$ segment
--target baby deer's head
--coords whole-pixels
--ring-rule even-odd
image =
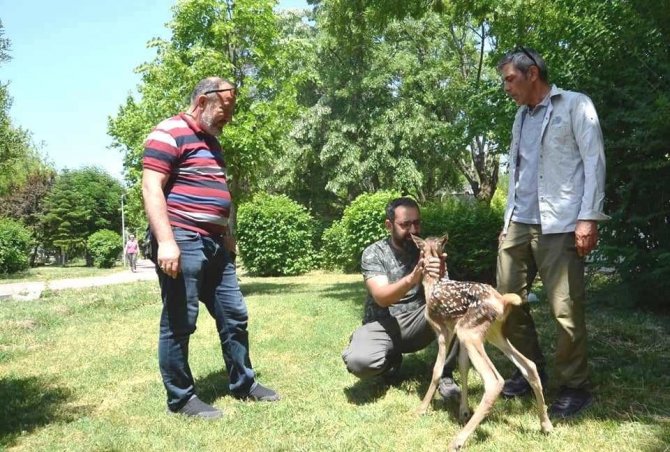
[[[424,239],[412,234],[411,236],[414,242],[422,254],[423,258],[437,257],[441,261],[439,278],[442,278],[446,272],[446,264],[445,262],[446,256],[444,252],[444,247],[449,239],[447,233],[440,237],[429,237]]]

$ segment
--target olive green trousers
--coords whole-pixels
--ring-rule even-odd
[[[542,234],[540,225],[530,225],[512,222],[505,236],[499,245],[497,267],[497,288],[500,293],[516,293],[525,300],[538,273],[546,291],[552,312],[558,324],[554,379],[559,385],[571,388],[587,388],[589,384],[589,372],[587,362],[587,338],[584,309],[585,299],[584,261],[576,252],[574,233]],[[513,308],[505,323],[504,332],[516,348],[540,367],[546,364],[539,345],[537,333],[528,302],[520,306]]]

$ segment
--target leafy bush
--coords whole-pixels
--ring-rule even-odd
[[[312,239],[314,227],[314,220],[306,209],[284,195],[271,195],[262,193],[254,196],[252,200],[241,205],[237,215],[238,236],[237,241],[244,266],[250,273],[261,276],[296,275],[304,273],[312,268],[313,257]]]
[[[387,232],[384,226],[385,216],[385,208],[389,201],[400,196],[397,192],[381,191],[374,193],[366,193],[359,196],[345,209],[342,219],[336,222],[328,229],[324,233],[322,237],[322,244],[323,261],[327,268],[340,269],[347,272],[354,272],[360,270],[360,261],[363,250],[370,244],[387,236]]]
[[[0,273],[7,274],[17,272],[29,268],[29,255],[33,242],[32,235],[28,229],[19,222],[8,219],[0,219]]]
[[[109,268],[113,267],[119,255],[123,249],[122,239],[119,234],[111,230],[103,229],[92,234],[87,241],[87,248],[93,260],[94,265],[99,268]]]
[[[449,238],[446,246],[447,258],[447,267],[451,278],[455,280],[468,280],[495,284],[495,276],[498,236],[502,228],[504,203],[499,202],[493,203],[491,207],[474,201],[463,201],[453,198],[445,202],[437,204],[428,204],[422,208],[422,236],[438,236],[448,232]]]
[[[343,269],[349,260],[349,257],[346,252],[347,247],[346,236],[346,232],[342,220],[337,220],[332,223],[330,227],[323,231],[321,238],[320,259],[321,267],[328,270]]]

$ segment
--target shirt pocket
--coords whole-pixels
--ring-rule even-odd
[[[547,127],[545,135],[545,142],[552,146],[561,147],[570,146],[574,141],[572,129],[571,125],[564,121],[556,124],[552,121]]]

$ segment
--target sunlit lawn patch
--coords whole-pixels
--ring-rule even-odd
[[[214,324],[204,308],[189,350],[200,398],[223,409],[226,416],[213,423],[165,415],[164,392],[157,368],[156,348],[160,302],[155,281],[77,291],[52,292],[38,302],[0,302],[0,446],[26,450],[387,450],[443,450],[460,427],[456,422],[456,407],[436,399],[428,416],[417,418],[413,413],[427,387],[436,347],[406,358],[401,372],[403,381],[388,388],[379,378],[361,382],[347,373],[339,356],[351,332],[360,322],[364,291],[361,276],[313,273],[299,278],[241,278],[250,313],[251,358],[262,382],[280,391],[283,400],[274,404],[241,403],[229,395]],[[591,358],[597,403],[580,418],[559,424],[550,436],[541,435],[531,399],[499,401],[467,445],[473,451],[548,450],[628,450],[661,451],[670,443],[670,319],[591,303],[588,310]],[[544,302],[533,305],[546,353],[551,357],[555,327]],[[483,392],[477,373],[471,372],[471,407],[477,403]],[[503,375],[510,373],[511,366],[498,352],[490,351]],[[550,401],[557,388],[550,382],[548,390]]]

